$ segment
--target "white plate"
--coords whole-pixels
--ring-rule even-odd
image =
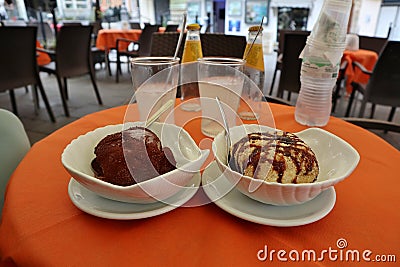
[[[80,136],[68,143],[61,156],[61,160],[64,167],[74,179],[91,191],[107,198],[123,202],[142,204],[153,203],[159,200],[165,200],[179,192],[191,180],[194,173],[198,172],[209,154],[209,150],[200,150],[196,143],[186,130],[180,127],[170,124],[154,122],[149,128],[154,133],[158,136],[161,142],[162,146],[170,148],[176,162],[177,168],[171,171],[140,183],[127,186],[121,186],[109,183],[94,177],[93,171],[91,167],[91,163],[95,156],[94,152],[95,148],[102,139],[108,135],[119,132],[127,128],[137,126],[144,126],[144,122],[128,122],[123,124],[103,126]],[[124,155],[127,161],[133,162],[135,160],[128,155]]]
[[[230,182],[226,179],[219,169],[214,160],[204,171],[202,177],[202,185],[205,192],[210,199],[219,207],[229,213],[242,219],[261,224],[273,226],[279,226],[283,227],[305,225],[319,220],[327,215],[331,211],[335,204],[336,198],[336,193],[332,186],[313,199],[302,204],[291,206],[275,206],[262,203],[252,199],[241,193],[234,188],[225,194],[232,186]]]
[[[195,195],[200,185],[201,177],[199,173],[196,173],[193,177],[184,189],[183,189],[176,194],[162,202],[158,202],[146,204],[140,204],[121,202],[104,198],[89,190],[76,181],[75,179],[71,178],[68,188],[68,194],[74,205],[84,212],[98,217],[110,219],[122,220],[141,219],[156,216],[171,211],[184,204]]]

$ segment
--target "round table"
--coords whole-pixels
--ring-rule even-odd
[[[182,207],[161,215],[145,219],[124,221],[99,218],[85,213],[73,205],[67,193],[70,177],[61,164],[60,157],[66,145],[78,136],[101,126],[123,123],[126,107],[122,106],[88,115],[58,130],[33,146],[11,177],[7,190],[0,231],[0,265],[9,266],[282,266],[282,262],[311,266],[348,266],[354,264],[367,265],[362,262],[383,260],[390,261],[400,257],[400,211],[400,152],[379,137],[363,129],[333,117],[324,128],[348,142],[359,152],[361,159],[355,171],[345,180],[335,186],[337,200],[333,209],[326,217],[311,224],[293,227],[276,227],[252,223],[229,214],[212,203],[193,208]],[[295,132],[306,129],[294,121],[294,107],[270,104],[278,129]],[[198,143],[205,137],[200,132],[199,119],[184,125]]]

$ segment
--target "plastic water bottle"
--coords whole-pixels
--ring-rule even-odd
[[[314,126],[324,126],[328,123],[330,115],[332,102],[332,91],[335,85],[339,69],[341,59],[346,43],[347,26],[349,18],[352,0],[326,0],[323,5],[320,15],[310,35],[307,40],[306,45],[300,56],[302,59],[301,73],[300,74],[301,87],[296,104],[295,117],[296,121],[303,125]]]
[[[332,91],[335,85],[339,69],[339,65],[342,52],[333,50],[329,53],[340,55],[336,64],[332,64],[330,60],[326,58],[327,48],[313,44],[309,39],[303,52],[303,58],[300,77],[301,87],[296,105],[295,116],[296,121],[304,125],[313,126],[324,126],[328,123],[331,111],[332,97]]]

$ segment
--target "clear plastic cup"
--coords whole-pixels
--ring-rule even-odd
[[[347,26],[352,4],[352,0],[326,0],[324,3],[317,21],[310,35],[307,39],[306,45],[301,54],[302,61],[301,72],[301,87],[296,104],[295,117],[296,121],[304,125],[313,126],[324,126],[328,123],[330,115],[332,102],[332,91],[336,83],[343,51],[346,45]]]
[[[199,90],[202,114],[201,125],[201,130],[203,134],[210,137],[214,137],[220,132],[224,130],[219,109],[215,99],[217,96],[223,104],[228,125],[232,126],[236,125],[237,113],[242,93],[243,86],[246,76],[242,73],[245,62],[245,60],[236,58],[216,57],[205,57],[198,60],[199,65],[198,66]]]
[[[347,26],[350,14],[352,4],[352,0],[326,0],[323,5],[317,21],[310,35],[314,39],[327,44],[345,44],[347,31]]]
[[[336,80],[339,71],[341,59],[342,58],[344,46],[341,48],[329,48],[323,45],[313,43],[315,41],[309,38],[308,39],[306,45],[301,54],[302,62],[301,73],[306,76],[313,77],[319,79],[326,79],[326,82],[330,83],[332,79]]]
[[[136,99],[139,111],[139,116],[141,121],[145,121],[162,107],[162,105],[171,100],[175,100],[179,75],[179,58],[167,57],[138,57],[131,60],[131,73],[133,86],[134,96]],[[170,123],[174,123],[172,114],[173,106],[169,110],[169,111],[160,116],[159,121],[166,121]]]
[[[320,40],[315,38],[310,35],[310,36],[307,37],[306,45],[307,44],[318,49],[322,49],[325,51],[331,52],[331,53],[335,52],[339,52],[343,51],[346,47],[346,42],[338,42],[334,43],[332,42],[330,43],[324,42]]]

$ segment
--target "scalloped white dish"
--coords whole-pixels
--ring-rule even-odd
[[[253,199],[264,203],[282,206],[300,204],[311,200],[323,192],[349,176],[357,166],[360,158],[358,153],[353,147],[343,140],[330,132],[317,128],[309,128],[295,134],[311,147],[315,154],[319,165],[319,174],[315,183],[291,184],[284,184],[273,182],[268,182],[251,178],[234,171],[226,165],[226,143],[224,133],[220,133],[214,140],[212,146],[216,161],[220,169],[231,183],[232,188],[234,187],[242,193]],[[231,139],[233,144],[249,133],[257,132],[276,131],[267,126],[253,124],[249,125],[242,125],[230,128]],[[256,188],[256,190],[249,190],[249,188]]]
[[[82,211],[97,217],[118,220],[128,220],[148,218],[163,214],[173,210],[181,206],[191,199],[197,193],[201,179],[200,173],[196,173],[184,188],[174,195],[162,202],[143,204],[129,203],[116,201],[102,197],[86,188],[72,178],[71,179],[68,186],[68,194],[73,204]]]
[[[73,178],[83,186],[101,196],[114,200],[132,203],[152,203],[164,200],[172,196],[184,188],[187,183],[192,179],[193,175],[197,173],[209,154],[209,150],[200,150],[189,134],[182,128],[175,125],[163,123],[153,123],[149,128],[158,136],[161,141],[162,146],[170,148],[177,163],[177,169],[143,182],[128,186],[121,186],[112,184],[95,178],[91,166],[91,161],[95,158],[94,149],[98,142],[106,136],[113,133],[119,132],[133,126],[143,126],[144,122],[134,122],[116,125],[111,125],[99,128],[80,136],[72,141],[65,149],[61,156],[62,163],[65,168]]]
[[[330,213],[334,206],[336,201],[336,194],[333,186],[326,190],[313,199],[302,204],[291,206],[276,206],[262,203],[246,196],[236,189],[232,187],[230,182],[219,169],[214,160],[204,171],[202,177],[202,183],[203,189],[207,196],[218,206],[223,210],[239,218],[252,222],[265,225],[284,227],[298,226],[313,223],[323,218]]]

